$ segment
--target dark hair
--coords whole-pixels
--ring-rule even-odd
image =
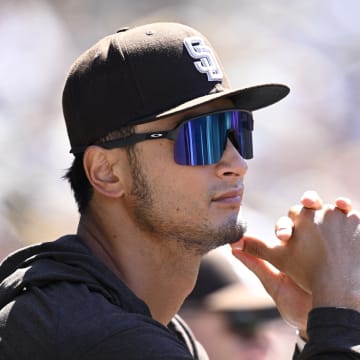
[[[69,181],[72,191],[73,191],[75,200],[77,204],[79,213],[83,214],[89,205],[93,194],[93,188],[88,179],[83,166],[83,161],[84,153],[80,153],[75,155],[75,157],[71,166],[66,172],[63,178]],[[134,133],[134,126],[128,126],[112,132],[95,142],[94,144],[100,144],[110,140],[121,139],[126,137]],[[134,145],[126,147],[126,151],[129,152]]]
[[[83,165],[83,160],[84,153],[76,154],[71,167],[67,171],[63,178],[69,181],[72,190],[74,195],[75,200],[77,204],[79,213],[82,214],[87,207],[91,199],[93,193],[93,189],[86,175]]]

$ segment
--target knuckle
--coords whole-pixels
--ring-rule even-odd
[[[295,205],[291,207],[290,208],[288,212],[288,217],[292,218],[300,213],[303,208],[301,205]]]
[[[245,242],[244,246],[244,250],[248,253],[256,257],[263,258],[264,254],[264,246],[258,242]]]

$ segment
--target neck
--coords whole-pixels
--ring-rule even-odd
[[[143,232],[126,220],[126,214],[112,211],[107,212],[103,209],[95,213],[91,211],[81,217],[78,229],[78,234],[85,242],[96,256],[102,260],[132,291],[148,305],[153,318],[166,326],[177,312],[186,297],[194,287],[200,263],[200,257],[191,254],[174,241],[167,239],[156,239],[148,234]],[[109,220],[113,213],[117,214],[117,221]],[[124,220],[119,225],[119,219]]]

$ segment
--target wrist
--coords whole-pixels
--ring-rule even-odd
[[[304,329],[297,329],[296,333],[298,338],[300,338],[305,342],[309,341],[308,340],[308,338],[307,331]]]
[[[297,347],[300,352],[302,352],[307,342],[307,334],[304,338],[303,333],[304,333],[303,331],[298,329],[296,333],[297,334],[296,343]]]
[[[334,294],[333,292],[326,293],[322,292],[318,292],[317,294],[313,293],[313,300],[312,307],[315,308],[333,307],[334,308],[343,308],[352,309],[356,311],[360,311],[359,295],[358,290],[354,295],[354,291],[346,291],[342,297],[341,293]]]
[[[337,280],[336,276],[331,276],[331,274],[327,274],[326,276],[318,276],[312,285],[312,308],[331,307],[335,307],[352,309],[360,312],[360,304],[359,300],[360,292],[360,284],[358,281],[354,281],[354,276],[343,277]],[[329,278],[334,280],[329,281]],[[359,274],[357,274],[358,278]]]

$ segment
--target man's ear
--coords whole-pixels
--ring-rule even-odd
[[[93,185],[94,189],[105,196],[115,198],[121,197],[124,193],[124,189],[121,177],[116,172],[117,167],[116,164],[119,159],[116,152],[107,150],[97,146],[90,146],[85,151],[83,159],[83,166],[89,181]]]

